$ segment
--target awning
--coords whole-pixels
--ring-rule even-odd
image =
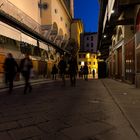
[[[18,30],[0,21],[0,35],[2,35],[15,40],[20,41],[21,36],[21,32]]]
[[[21,33],[21,41],[32,45],[37,46],[37,40],[36,40],[33,38],[23,33]]]
[[[47,51],[48,51],[48,45],[42,42],[39,42],[39,48],[43,49]]]

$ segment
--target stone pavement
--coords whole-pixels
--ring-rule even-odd
[[[33,77],[30,81],[33,85],[41,83],[47,83],[54,82],[50,79],[44,78],[33,79]],[[14,88],[18,88],[24,86],[24,81],[22,80],[18,81],[14,81]],[[8,87],[6,86],[4,82],[0,82],[0,90],[5,89],[3,90],[7,90]]]
[[[33,92],[29,94],[25,95],[21,92],[24,89],[20,88],[14,89],[14,93],[11,95],[6,94],[6,92],[2,91],[0,97],[0,140],[139,140],[140,138],[140,115],[139,111],[140,103],[140,89],[136,89],[133,85],[130,85],[123,83],[110,79],[92,80],[86,81],[78,79],[76,87],[71,87],[68,79],[66,82],[66,86],[64,87],[61,86],[61,81],[51,81],[45,82],[45,81],[40,84],[35,83],[33,87]]]
[[[135,132],[139,137],[140,139],[140,89],[136,88],[135,85],[132,85],[117,81],[110,79],[104,79],[102,81],[104,85],[107,89],[109,93],[112,97],[116,104],[120,109],[122,113],[125,117],[128,120],[129,124]]]

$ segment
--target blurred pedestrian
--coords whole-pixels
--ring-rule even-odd
[[[30,59],[28,54],[25,54],[25,58],[22,59],[20,63],[20,70],[23,77],[25,81],[24,94],[28,93],[27,92],[28,89],[30,93],[32,91],[32,87],[30,83],[30,78],[31,70],[33,67],[32,60]]]
[[[18,72],[18,65],[15,59],[14,59],[12,54],[10,53],[8,53],[3,66],[5,75],[5,83],[8,84],[9,88],[9,94],[11,94],[13,89],[13,82],[17,72]]]
[[[61,59],[58,64],[59,72],[62,79],[63,84],[65,87],[65,79],[66,69],[67,65],[65,59],[64,61],[64,56],[62,54]]]
[[[55,80],[56,80],[56,76],[58,72],[58,69],[55,63],[52,68],[51,75],[52,73],[52,79]]]
[[[87,62],[85,62],[85,64],[83,68],[84,80],[86,80],[87,82],[88,78],[88,69]]]
[[[93,80],[95,77],[95,72],[94,68],[92,72],[93,76]]]
[[[76,79],[78,68],[77,61],[75,57],[73,56],[71,56],[71,58],[69,62],[69,70],[70,80],[71,86],[74,86],[75,88],[76,84]]]
[[[82,77],[83,79],[83,67],[81,65],[79,73],[79,78]]]

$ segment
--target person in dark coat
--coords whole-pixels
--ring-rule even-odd
[[[70,80],[71,86],[75,86],[76,84],[76,79],[78,68],[77,61],[75,57],[73,56],[72,56],[69,62],[69,68]]]
[[[93,76],[93,80],[95,77],[95,72],[94,68],[92,72]]]
[[[87,62],[85,62],[85,64],[83,68],[84,80],[86,80],[87,82],[88,78],[88,69]]]
[[[20,70],[23,77],[25,81],[24,93],[25,95],[27,91],[29,88],[29,92],[33,91],[32,90],[32,87],[29,81],[30,79],[31,70],[33,67],[32,60],[30,59],[28,54],[25,54],[25,58],[22,59],[20,63]]]
[[[65,59],[64,61],[64,56],[62,54],[61,59],[58,64],[59,72],[62,79],[63,84],[65,87],[65,79],[66,69],[67,65]]]
[[[12,93],[13,87],[13,82],[17,72],[18,72],[18,65],[14,58],[13,59],[13,55],[10,53],[8,53],[7,56],[7,58],[6,58],[3,66],[5,75],[5,83],[8,84],[9,88],[9,93]]]
[[[56,75],[58,72],[58,70],[55,63],[54,66],[52,68],[52,73],[51,71],[52,77],[53,78],[51,79],[56,80]]]

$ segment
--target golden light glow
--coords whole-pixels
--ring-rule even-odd
[[[87,59],[91,58],[90,57],[90,53],[87,53],[86,56]]]
[[[81,64],[81,66],[84,66],[84,61],[82,61]]]

